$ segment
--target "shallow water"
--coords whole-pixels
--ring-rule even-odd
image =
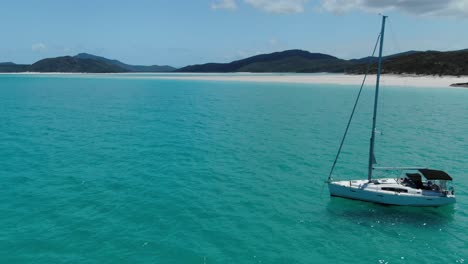
[[[414,208],[383,206],[329,197],[327,187],[323,188],[357,90],[351,86],[164,80],[106,76],[0,75],[0,173],[2,190],[0,194],[0,258],[2,263],[377,263],[461,263],[468,259],[468,203],[466,198],[468,185],[468,89],[430,89],[399,87],[383,87],[378,127],[384,133],[378,137],[376,155],[380,165],[418,165],[447,170],[454,178],[458,201],[456,205],[442,208]],[[336,171],[336,178],[365,178],[372,97],[372,89],[366,89]]]

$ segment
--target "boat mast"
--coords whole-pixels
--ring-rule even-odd
[[[369,154],[368,175],[368,180],[370,181],[372,177],[373,167],[374,162],[375,164],[374,147],[375,143],[376,125],[377,110],[378,102],[379,89],[381,69],[382,59],[382,54],[384,38],[385,24],[387,16],[382,16],[382,23],[380,37],[380,44],[379,51],[378,66],[375,95],[374,104],[373,118],[371,134]]]

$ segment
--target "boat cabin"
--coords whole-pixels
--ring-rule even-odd
[[[415,172],[411,172],[406,173],[406,177],[400,178],[399,182],[401,185],[416,189],[427,190],[446,193],[449,194],[453,194],[453,188],[450,187],[448,183],[452,181],[452,178],[446,172],[438,170],[428,169],[419,169]]]

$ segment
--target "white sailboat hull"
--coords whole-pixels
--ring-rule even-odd
[[[330,195],[340,197],[382,204],[408,206],[441,206],[456,203],[455,195],[434,191],[429,191],[411,188],[400,185],[393,179],[384,179],[384,181],[388,181],[388,183],[370,183],[366,180],[348,181],[337,181],[329,182],[328,184]],[[402,191],[387,191],[382,189],[390,189],[395,189]],[[400,192],[405,190],[405,192]]]

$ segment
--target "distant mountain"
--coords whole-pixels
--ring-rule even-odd
[[[135,72],[169,72],[174,70],[175,68],[168,66],[162,66],[154,65],[150,66],[134,65],[125,64],[117,60],[113,60],[85,53],[81,53],[75,56],[67,56],[43,59],[31,65],[22,64],[16,64],[12,62],[0,62],[0,72],[6,72],[10,73],[17,72],[48,72],[97,73],[112,73]]]
[[[28,71],[33,72],[69,72],[76,73],[80,72],[93,73],[115,73],[128,72],[128,70],[118,66],[107,63],[102,61],[90,59],[85,59],[68,56],[63,57],[51,58],[41,60],[33,64],[28,67]]]
[[[0,62],[0,72],[13,73],[18,72],[22,72],[27,71],[27,68],[29,65],[16,64],[12,62]]]
[[[372,63],[370,69],[371,73],[375,73],[377,69],[377,57],[366,57],[358,59],[345,60],[330,55],[305,51],[296,49],[253,56],[245,59],[233,61],[229,63],[211,63],[188,66],[178,69],[168,66],[161,66],[155,65],[151,66],[133,65],[126,64],[117,60],[113,60],[85,53],[81,53],[73,57],[69,56],[44,59],[30,65],[15,64],[11,62],[0,63],[0,72],[76,72],[99,73],[142,72],[223,72],[289,72],[304,73],[327,72],[335,73],[340,72],[352,74],[361,74],[366,71],[368,62]],[[468,49],[463,50],[443,52],[437,51],[409,51],[383,57],[383,73],[405,74],[440,75],[468,75]]]
[[[259,55],[240,60],[235,61],[228,63],[210,63],[198,65],[192,65],[178,69],[177,72],[344,72],[352,63],[335,57],[330,55],[318,53],[312,53],[301,50],[288,50],[285,51]]]
[[[354,64],[366,64],[370,62],[370,61],[375,62],[379,61],[378,60],[378,57],[374,57],[369,56],[362,58],[358,59],[354,59],[348,60]],[[412,51],[408,51],[391,55],[381,57],[384,62],[385,60],[401,56],[408,55],[420,52],[421,51],[417,51],[411,50]]]
[[[311,53],[301,50],[288,50],[286,51],[259,55],[227,63],[210,63],[198,65],[192,65],[178,69],[179,72],[295,72],[299,73],[330,72],[343,72],[353,74],[361,74],[365,72],[367,68],[367,64],[371,62],[370,71],[374,74],[377,70],[377,57],[366,57],[358,59],[344,60],[329,55],[317,53]],[[435,51],[415,51],[413,50],[383,57],[383,73],[404,74],[441,75],[468,75],[468,49],[463,50],[445,52]]]
[[[463,50],[443,52],[437,51],[413,52],[408,53],[398,56],[390,56],[385,60],[383,62],[382,69],[382,73],[403,74],[437,75],[468,75],[468,49]],[[364,73],[367,65],[357,65],[348,72],[353,73]],[[376,62],[371,65],[370,70],[374,74],[377,70],[377,64]]]
[[[153,65],[149,66],[137,65],[132,65],[126,64],[117,60],[113,60],[98,56],[86,53],[79,53],[78,55],[74,56],[75,58],[84,59],[90,59],[104,62],[108,64],[117,66],[124,69],[129,72],[170,72],[175,70],[175,68],[170,66],[164,65],[165,66]]]

